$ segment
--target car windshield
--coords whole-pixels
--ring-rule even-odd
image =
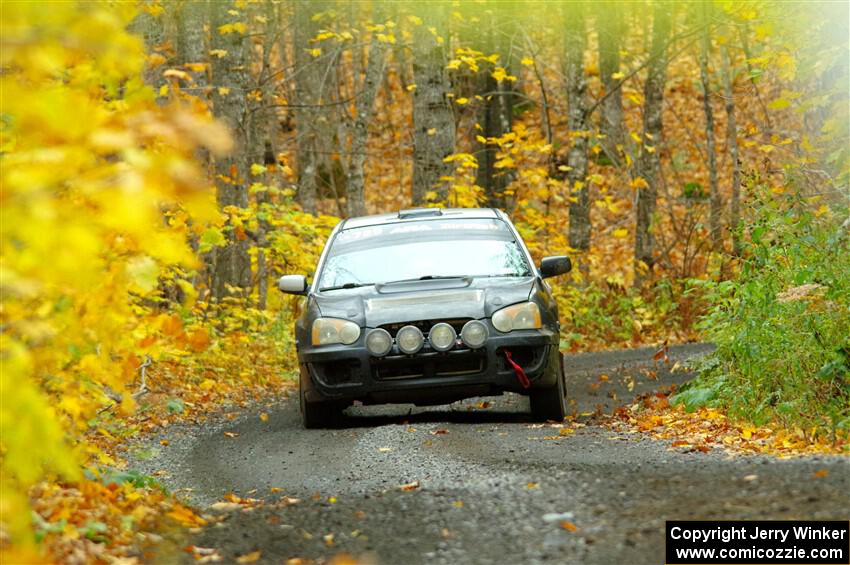
[[[320,277],[319,288],[324,289],[425,278],[464,276],[528,276],[532,272],[522,250],[505,222],[494,219],[460,219],[456,220],[435,220],[364,227],[343,230],[334,239]]]

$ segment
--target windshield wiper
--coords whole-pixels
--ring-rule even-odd
[[[439,280],[462,279],[473,278],[467,275],[453,275],[449,276],[435,275],[424,275],[424,276],[412,278],[389,281],[380,284],[386,285],[390,285],[397,284],[414,282],[418,281],[435,280]]]
[[[343,289],[350,289],[357,288],[374,285],[376,283],[355,283],[351,282],[340,285],[325,287],[320,288],[319,291],[329,291]]]

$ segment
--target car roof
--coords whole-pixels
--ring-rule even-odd
[[[494,209],[489,208],[417,208],[404,210],[394,213],[357,217],[348,219],[340,226],[340,230],[345,230],[364,227],[397,223],[405,223],[446,219],[501,219],[500,213]]]

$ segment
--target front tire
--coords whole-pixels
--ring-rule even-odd
[[[561,360],[559,368],[557,382],[556,386],[549,388],[532,391],[529,396],[532,416],[535,420],[544,422],[550,420],[558,422],[563,421],[567,414],[565,376]]]
[[[299,378],[299,394],[301,418],[303,427],[307,429],[317,429],[331,427],[339,418],[341,410],[335,403],[329,402],[308,402],[306,399],[306,392],[303,380],[305,377],[302,372]]]

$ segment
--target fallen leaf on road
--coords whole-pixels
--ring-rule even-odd
[[[248,563],[252,563],[256,562],[261,558],[262,554],[261,550],[257,550],[243,555],[236,558],[236,562],[241,564]]]
[[[166,439],[164,439],[160,441],[160,444],[164,446],[168,446],[170,442]]]
[[[539,487],[539,483],[535,482],[528,482],[526,486],[526,488],[531,489],[536,489]]]
[[[749,474],[751,475],[744,476],[743,479],[745,481],[751,482],[756,480],[758,479],[758,475],[754,474]]]
[[[559,524],[561,528],[570,532],[576,532],[578,528],[577,527],[574,523],[570,521],[565,520],[560,522],[560,524]]]
[[[464,506],[464,502],[461,500],[457,500],[452,503],[454,507],[459,508],[463,508]]]
[[[420,488],[420,482],[418,481],[413,481],[413,482],[405,484],[399,486],[399,489],[403,491],[412,491],[416,490]]]
[[[228,512],[242,508],[240,504],[233,502],[216,502],[211,505],[210,508],[217,511]]]
[[[814,473],[814,477],[817,478],[824,478],[828,476],[829,475],[829,471],[825,469],[820,469]]]
[[[237,437],[240,435],[236,432],[224,432],[224,434],[226,437],[233,438]]]
[[[174,509],[166,514],[168,516],[182,524],[189,527],[200,526],[206,525],[207,521],[196,514],[189,508],[179,503],[175,505]]]
[[[262,413],[259,415],[259,419],[263,422],[267,422],[269,418],[268,414],[266,413]]]
[[[282,491],[282,489],[278,487],[271,487],[270,490],[271,493],[277,493]]]
[[[446,429],[438,429],[431,432],[432,435],[444,435],[449,433],[450,432]]]
[[[575,431],[574,429],[565,427],[563,427],[559,429],[559,435],[561,436],[565,436],[574,433]]]
[[[392,448],[386,447],[380,447],[382,448],[378,448],[378,452],[384,453],[393,451],[392,450]]]
[[[331,547],[334,545],[334,533],[330,533],[323,536],[323,539],[326,546]]]

